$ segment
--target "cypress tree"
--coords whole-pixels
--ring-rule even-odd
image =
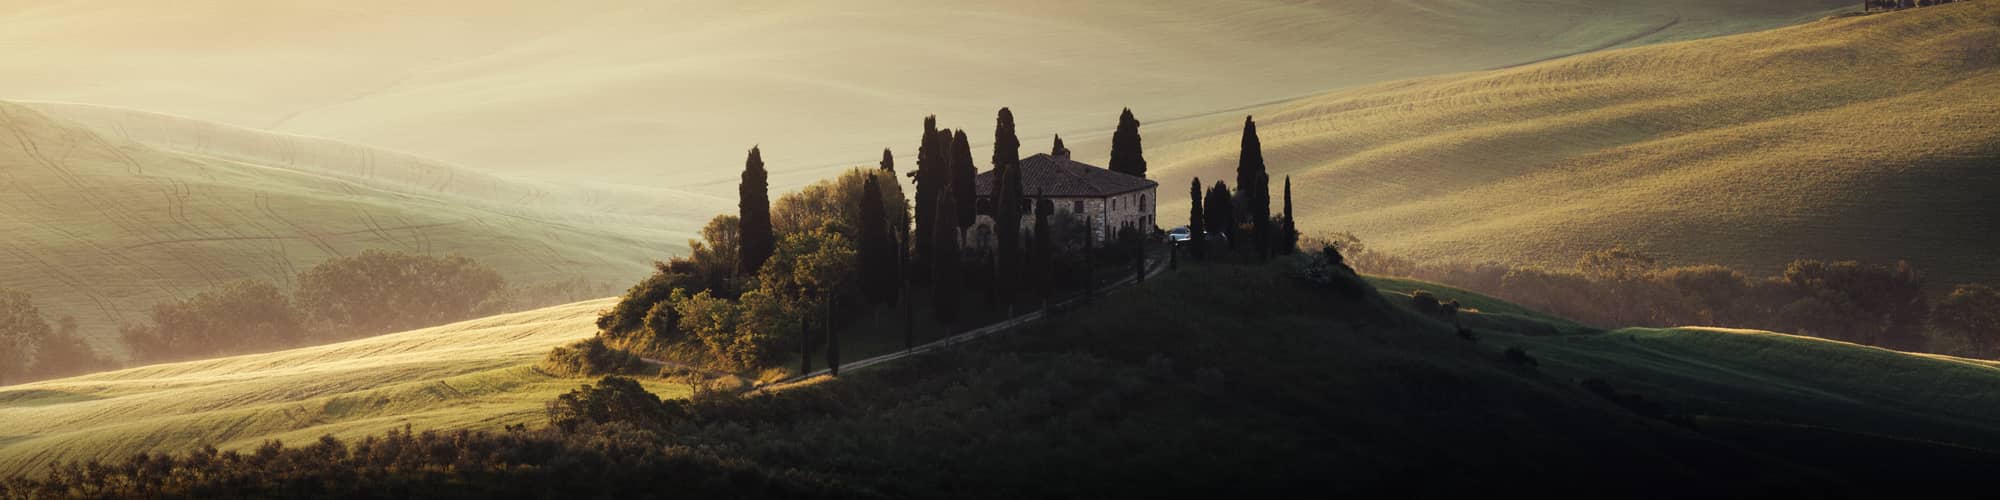
[[[996,184],[995,229],[999,246],[994,281],[995,293],[1008,305],[1008,317],[1013,317],[1012,308],[1019,289],[1021,262],[1020,228],[1022,197],[1021,169],[1017,166],[1003,169]]]
[[[886,172],[893,177],[895,173],[893,154],[889,148],[885,148],[882,153],[882,157],[878,165],[881,170]]]
[[[912,256],[921,259],[926,253],[932,231],[936,225],[933,218],[936,214],[934,206],[938,192],[948,184],[948,161],[943,154],[949,143],[940,144],[938,140],[941,134],[948,134],[937,129],[935,116],[927,116],[924,120],[924,134],[919,150],[916,169],[908,174],[915,180],[915,235],[913,241],[917,242],[911,249]]]
[[[772,227],[768,197],[768,174],[764,168],[759,147],[753,147],[749,152],[739,188],[739,259],[737,273],[747,275],[755,275],[775,249],[775,238]]]
[[[932,290],[934,319],[944,326],[947,337],[951,332],[951,325],[958,317],[960,277],[961,271],[959,264],[960,250],[959,241],[950,230],[933,231],[932,250],[929,259],[932,265]],[[950,220],[957,213],[957,205],[954,194],[949,188],[940,191],[936,207],[938,220]]]
[[[1051,276],[1053,260],[1053,236],[1050,231],[1050,217],[1055,211],[1054,201],[1041,197],[1039,191],[1034,211],[1035,219],[1033,230],[1034,241],[1031,255],[1033,260],[1029,275],[1034,278],[1036,293],[1042,298],[1044,309],[1053,289]]]
[[[1052,150],[1050,154],[1055,157],[1062,158],[1066,158],[1070,152],[1065,146],[1058,133],[1054,138]]]
[[[1143,156],[1139,129],[1140,123],[1134,116],[1129,108],[1125,108],[1122,113],[1112,139],[1111,157],[1108,168],[1113,171],[1144,178],[1147,173],[1147,163]]]
[[[1198,260],[1205,260],[1206,235],[1207,229],[1203,205],[1203,199],[1204,195],[1200,180],[1197,176],[1191,181],[1190,192],[1191,202],[1189,227],[1190,233],[1191,256]]]
[[[811,373],[811,362],[810,349],[811,345],[809,332],[810,328],[809,321],[800,320],[801,365],[800,376]]]
[[[1239,237],[1237,230],[1236,219],[1229,189],[1223,181],[1217,181],[1208,193],[1204,204],[1204,208],[1208,227],[1220,228],[1220,234],[1224,236],[1228,247],[1232,250],[1236,248]]]
[[[1279,254],[1290,254],[1296,251],[1299,233],[1297,231],[1294,219],[1292,204],[1291,184],[1289,176],[1285,176],[1283,199],[1283,208],[1282,243]]]
[[[963,232],[976,222],[977,212],[976,202],[977,196],[975,179],[977,175],[976,166],[973,159],[967,136],[963,130],[958,130],[952,138],[951,175],[950,185],[957,205],[956,224],[960,232],[961,241],[963,241]]]
[[[832,327],[832,298],[828,297],[825,301],[825,314],[823,323],[826,329],[825,334],[827,345],[826,351],[827,363],[830,375],[835,377],[839,376],[840,355],[837,331]]]
[[[896,288],[896,257],[893,237],[889,232],[881,189],[877,183],[886,180],[893,182],[893,177],[884,175],[871,175],[864,185],[860,203],[860,219],[857,259],[860,266],[862,290],[870,305],[892,304],[895,300]]]
[[[1272,238],[1269,228],[1270,210],[1268,187],[1268,177],[1253,117],[1246,117],[1242,138],[1237,173],[1237,202],[1242,212],[1235,215],[1247,218],[1252,225],[1254,243],[1259,259],[1266,258]],[[1232,248],[1236,241],[1232,236]]]
[[[1016,132],[1015,121],[1010,109],[1003,107],[998,111],[996,119],[995,136],[992,157],[992,164],[996,180],[1000,179],[1005,170],[1019,165],[1020,161],[1019,149],[1020,145]]]

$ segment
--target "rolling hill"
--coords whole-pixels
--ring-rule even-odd
[[[517,285],[580,279],[617,288],[646,271],[650,262],[678,252],[719,202],[666,189],[604,187],[506,179],[418,157],[325,140],[261,132],[168,116],[97,107],[63,106],[32,107],[0,101],[0,211],[0,286],[31,292],[48,317],[74,316],[96,348],[118,355],[124,349],[114,340],[118,323],[141,321],[154,304],[239,279],[260,279],[286,287],[296,274],[331,257],[378,248],[421,254],[463,254],[491,265]],[[78,119],[56,119],[47,108]]]
[[[1145,134],[1154,176],[1177,188],[1191,176],[1232,182],[1243,114],[1255,114],[1275,191],[1282,176],[1293,177],[1300,220],[1306,232],[1352,230],[1376,247],[1432,261],[1498,261],[1568,267],[1584,253],[1621,243],[1677,263],[1720,263],[1769,274],[1795,258],[1857,259],[1885,264],[1907,258],[1931,274],[1933,284],[2000,281],[2000,236],[1987,227],[2000,213],[1990,196],[2000,188],[2000,42],[2000,4],[1973,0],[1931,8],[1823,20],[1764,32],[1600,52],[1511,68],[1373,84],[1219,116],[1148,125]],[[1184,196],[1169,196],[1161,213],[1186,213]]]
[[[206,444],[232,450],[253,447],[270,438],[300,444],[327,434],[352,438],[400,428],[497,430],[511,424],[543,424],[545,403],[580,382],[544,375],[532,366],[554,346],[594,335],[594,315],[611,302],[597,300],[334,344],[271,353],[142,367],[0,388],[0,445],[0,476],[44,470],[45,464],[76,459],[123,457],[134,453],[188,450]],[[685,387],[647,381],[650,390],[668,396],[687,394]]]
[[[1563,322],[1485,297],[1429,283],[1377,279],[1387,301],[1349,299],[1289,278],[1292,262],[1260,267],[1191,264],[1024,330],[716,407],[718,421],[676,426],[662,440],[700,445],[731,459],[879,492],[1036,491],[1214,487],[1213,477],[1258,477],[1255,488],[1277,490],[1466,492],[1481,488],[1534,488],[1544,493],[1705,494],[1781,491],[1855,495],[1856,487],[1910,487],[1900,481],[1978,481],[2000,457],[2000,428],[1985,418],[2000,407],[2000,365],[1763,332],[1706,329],[1593,331],[1543,335]],[[0,474],[37,471],[46,462],[187,449],[202,442],[239,450],[273,437],[297,444],[326,433],[351,438],[403,427],[492,429],[515,423],[541,424],[542,402],[583,381],[549,378],[526,366],[550,346],[590,335],[592,313],[609,302],[593,301],[327,346],[126,370],[0,389]],[[1490,310],[1466,313],[1479,341],[1455,339],[1448,326],[1396,307],[1414,286]],[[1623,393],[1654,402],[1678,420],[1654,418],[1578,386],[1582,379],[1603,379]],[[1520,367],[1500,352],[1523,347],[1540,367]],[[639,376],[663,397],[686,396],[684,388]],[[1176,467],[1195,467],[1204,473],[1150,476]]]
[[[260,129],[335,138],[504,173],[634,179],[680,186],[713,183],[704,194],[725,194],[742,151],[761,141],[781,188],[801,185],[854,163],[872,163],[884,145],[912,155],[920,117],[935,113],[950,127],[969,127],[988,137],[995,107],[1013,105],[1032,144],[1043,145],[1051,132],[1108,133],[1121,106],[1132,106],[1145,120],[1188,115],[1309,95],[1344,86],[1518,64],[1603,48],[1751,31],[1798,22],[1857,5],[1846,0],[1498,0],[1396,0],[1382,1],[1180,0],[1145,2],[896,2],[605,1],[583,7],[519,1],[308,1],[202,0],[165,4],[85,0],[60,2],[1,1],[0,99],[76,102],[155,111]]]

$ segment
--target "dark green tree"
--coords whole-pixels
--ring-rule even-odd
[[[929,260],[932,266],[932,293],[934,318],[943,326],[946,336],[950,335],[952,323],[958,318],[961,272],[959,239],[955,237],[955,232],[948,230],[933,231]],[[957,202],[951,189],[945,189],[940,192],[936,207],[938,220],[950,220],[957,212]]]
[[[1290,254],[1296,251],[1299,235],[1296,227],[1293,210],[1290,178],[1286,175],[1284,184],[1283,201],[1283,223],[1279,253],[1284,254]]]
[[[1050,275],[1053,262],[1053,235],[1050,228],[1050,217],[1056,210],[1053,201],[1041,197],[1039,191],[1034,211],[1033,248],[1030,253],[1032,261],[1028,275],[1033,279],[1036,292],[1043,301],[1044,307],[1053,290],[1053,281]]]
[[[1125,108],[1121,114],[1116,129],[1112,138],[1111,155],[1108,168],[1112,171],[1144,178],[1147,174],[1147,163],[1143,155],[1139,129],[1140,123],[1134,116],[1129,108]]]
[[[998,111],[996,119],[995,138],[992,156],[992,166],[994,170],[996,180],[1000,179],[1005,170],[1020,165],[1020,143],[1017,136],[1014,117],[1010,109],[1003,107]]]
[[[895,170],[893,154],[890,148],[885,148],[882,153],[882,157],[878,165],[880,169],[893,177]]]
[[[1203,202],[1204,194],[1201,181],[1198,177],[1191,180],[1190,191],[1191,202],[1189,227],[1190,233],[1188,244],[1191,248],[1191,256],[1198,260],[1204,260],[1206,253],[1206,235],[1208,226],[1204,212]]]
[[[1234,215],[1246,219],[1251,225],[1253,234],[1247,236],[1256,239],[1253,247],[1258,253],[1258,259],[1267,258],[1271,242],[1268,178],[1254,119],[1246,117],[1241,143],[1237,176],[1238,183],[1235,201],[1242,212]],[[1232,236],[1231,241],[1233,247],[1237,238]]]
[[[826,337],[826,362],[829,369],[829,374],[836,377],[839,375],[840,359],[839,341],[837,331],[833,326],[832,300],[824,300],[823,305],[825,313],[822,323],[825,328],[824,336]]]
[[[993,285],[996,293],[1007,305],[1008,317],[1012,316],[1012,307],[1018,292],[1022,267],[1020,235],[1021,208],[1024,202],[1022,192],[1021,170],[1017,165],[1000,171],[1000,176],[996,184],[995,229],[999,248],[996,253],[997,260]]]
[[[977,212],[976,202],[977,196],[975,180],[977,175],[977,168],[973,158],[967,135],[963,130],[958,130],[952,138],[951,180],[950,184],[957,207],[956,222],[961,240],[964,236],[964,231],[968,229],[976,222]]]
[[[1237,223],[1231,196],[1228,186],[1222,181],[1217,181],[1208,193],[1204,203],[1204,210],[1207,217],[1207,226],[1216,229],[1225,239],[1228,246],[1231,250],[1235,249],[1240,238],[1237,232]]]
[[[1067,158],[1070,152],[1068,148],[1066,148],[1059,134],[1056,134],[1054,138],[1052,149],[1050,154],[1055,157],[1062,158]]]
[[[774,251],[776,242],[772,227],[768,194],[768,174],[761,159],[760,149],[754,146],[749,152],[739,189],[739,264],[736,271],[740,274],[755,275]]]
[[[860,222],[857,253],[863,295],[871,305],[895,304],[897,287],[897,260],[895,236],[889,232],[888,221],[883,206],[881,189],[877,182],[894,182],[893,174],[871,176],[869,181],[864,185],[860,203]]]
[[[947,187],[949,178],[948,157],[944,155],[950,143],[939,141],[941,137],[949,139],[949,131],[937,130],[935,116],[927,116],[924,120],[924,133],[919,150],[916,169],[907,174],[915,180],[915,225],[913,241],[917,242],[910,250],[913,258],[920,260],[927,254],[928,248],[922,248],[930,243],[933,229],[937,226],[933,218],[937,213],[934,207],[939,192]]]

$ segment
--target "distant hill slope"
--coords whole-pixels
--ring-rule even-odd
[[[885,145],[912,156],[920,117],[936,112],[947,127],[972,127],[976,143],[989,136],[996,107],[1013,105],[1032,144],[1043,145],[1053,132],[1109,132],[1121,106],[1132,106],[1143,119],[1179,116],[1309,95],[1344,86],[1517,64],[1608,47],[1750,31],[1788,24],[1859,5],[1848,0],[1385,0],[1381,1],[1165,0],[1143,2],[803,1],[600,1],[585,7],[528,2],[382,1],[310,0],[277,4],[254,0],[207,0],[167,4],[108,0],[0,4],[0,98],[92,103],[165,112],[263,129],[338,138],[507,173],[658,176],[670,181],[715,182],[708,194],[723,194],[745,148],[761,141],[779,187],[803,185],[851,162],[871,162]]]
[[[332,257],[378,248],[421,254],[463,254],[493,266],[518,285],[577,278],[621,284],[646,271],[649,262],[673,254],[720,203],[664,189],[610,188],[505,179],[417,157],[318,139],[265,133],[168,116],[102,108],[51,105],[52,113],[0,100],[0,231],[0,286],[32,292],[47,317],[74,315],[95,347],[115,354],[124,352],[113,338],[118,323],[141,321],[153,305],[238,279],[260,279],[288,286],[295,274]],[[75,121],[50,117],[55,112],[77,116]]]
[[[611,303],[598,300],[323,346],[209,360],[157,365],[0,388],[0,476],[39,471],[48,463],[76,459],[124,457],[137,452],[182,451],[208,443],[226,449],[250,448],[270,438],[300,445],[325,434],[354,437],[410,426],[416,429],[499,429],[510,424],[542,424],[545,404],[578,382],[547,376],[531,367],[554,346],[594,335],[594,314]],[[667,395],[685,394],[685,388],[649,382],[650,390]]]
[[[1723,263],[1771,273],[1793,258],[1913,260],[1939,284],[1972,281],[2000,282],[2000,234],[1989,227],[2000,215],[1992,194],[2000,191],[2000,3],[1980,0],[1890,13],[1824,20],[1765,32],[1588,54],[1509,69],[1383,83],[1220,116],[1148,125],[1145,137],[1154,177],[1184,183],[1189,176],[1233,182],[1242,114],[1256,114],[1275,193],[1285,175],[1294,178],[1297,211],[1305,231],[1352,230],[1377,247],[1432,260],[1507,261],[1568,267],[1584,252],[1622,243],[1677,263]],[[1186,212],[1185,196],[1169,196],[1159,209],[1172,217]]]

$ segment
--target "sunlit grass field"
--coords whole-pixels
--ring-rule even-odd
[[[182,451],[205,445],[241,450],[274,438],[297,444],[325,435],[359,437],[396,429],[500,429],[510,424],[544,425],[546,402],[586,381],[551,377],[532,367],[552,347],[595,334],[594,316],[611,302],[598,300],[323,346],[183,363],[164,364],[0,388],[0,475],[37,472],[57,461],[119,458],[138,452]],[[665,397],[685,396],[688,388],[647,377],[648,389]]]
[[[1352,230],[1375,247],[1432,261],[1498,261],[1568,267],[1584,253],[1621,243],[1677,263],[1721,263],[1769,274],[1796,258],[1860,259],[1884,264],[1908,258],[1939,284],[2000,280],[2000,268],[1992,265],[2000,235],[1987,226],[2000,215],[1990,196],[2000,188],[2000,3],[1974,0],[1931,8],[1822,20],[1764,32],[1608,51],[1511,68],[1368,85],[1213,118],[1148,126],[1145,138],[1154,178],[1234,181],[1242,114],[1255,114],[1275,191],[1282,176],[1292,177],[1299,221],[1306,232]],[[1162,214],[1186,213],[1183,196],[1163,196]]]
[[[289,288],[295,276],[328,258],[379,249],[431,255],[463,254],[495,268],[516,285],[583,279],[609,288],[591,292],[606,296],[649,270],[651,261],[684,251],[684,241],[707,219],[709,200],[661,188],[591,187],[509,179],[399,153],[331,141],[261,132],[168,116],[83,106],[23,106],[0,101],[0,235],[0,287],[30,292],[48,320],[73,315],[94,347],[117,356],[124,349],[115,339],[117,325],[143,321],[154,305],[239,279],[258,279]]]

